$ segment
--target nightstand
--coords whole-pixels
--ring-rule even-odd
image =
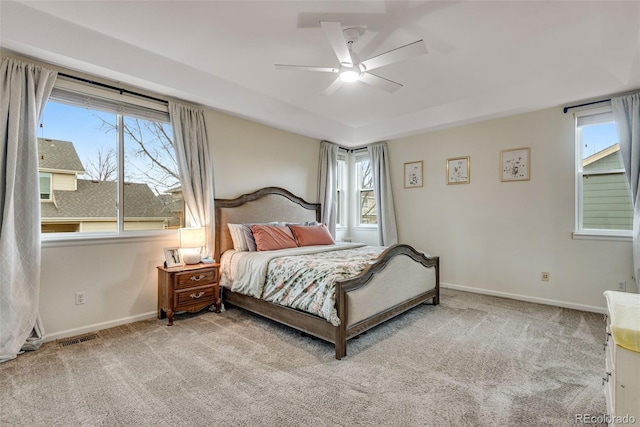
[[[207,264],[199,264],[168,268],[158,265],[158,319],[168,318],[168,326],[172,326],[174,313],[180,311],[197,312],[215,304],[216,312],[220,312],[221,302],[219,284],[219,263]]]

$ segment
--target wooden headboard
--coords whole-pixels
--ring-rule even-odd
[[[215,199],[215,246],[214,257],[218,262],[222,253],[234,247],[227,224],[261,223],[279,221],[295,223],[309,221],[320,221],[321,205],[308,202],[286,190],[278,187],[266,187],[252,193],[246,194],[234,199]]]

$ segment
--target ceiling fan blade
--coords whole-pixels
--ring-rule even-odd
[[[381,54],[361,62],[366,68],[366,70],[372,70],[383,66],[402,61],[428,53],[424,40],[420,40]]]
[[[322,95],[330,95],[336,91],[341,86],[343,82],[340,78],[339,75],[332,84],[325,89],[322,93]]]
[[[348,48],[347,42],[345,40],[342,28],[340,22],[333,22],[321,21],[320,23],[329,41],[338,60],[342,64],[353,64],[352,58]]]
[[[327,67],[307,66],[291,65],[275,64],[275,68],[279,70],[295,70],[304,71],[327,72],[336,73],[340,70],[337,68]]]
[[[359,81],[381,89],[386,91],[390,93],[394,92],[403,86],[403,85],[384,78],[367,72],[366,72],[360,77]]]

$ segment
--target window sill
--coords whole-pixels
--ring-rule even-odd
[[[577,240],[594,240],[609,241],[613,241],[632,242],[632,236],[631,231],[620,231],[596,230],[592,230],[588,231],[582,230],[584,231],[577,231],[572,233],[572,239]]]
[[[178,237],[178,230],[159,230],[152,232],[127,232],[122,234],[112,233],[49,233],[42,234],[41,241],[41,247],[46,248],[93,245],[114,244],[129,242],[155,241],[168,240],[175,241]]]

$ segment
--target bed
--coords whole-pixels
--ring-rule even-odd
[[[426,255],[405,244],[400,244],[383,248],[375,259],[367,263],[366,267],[357,275],[333,282],[337,321],[330,321],[317,315],[271,302],[239,292],[234,292],[228,284],[222,287],[222,296],[225,307],[235,306],[287,325],[302,332],[329,342],[335,345],[335,359],[346,357],[348,340],[420,304],[426,303],[439,304],[439,257]],[[287,190],[276,187],[267,187],[234,199],[215,199],[215,258],[220,261],[222,255],[234,249],[231,233],[227,224],[247,224],[281,222],[304,224],[320,220],[320,205],[307,202]]]

